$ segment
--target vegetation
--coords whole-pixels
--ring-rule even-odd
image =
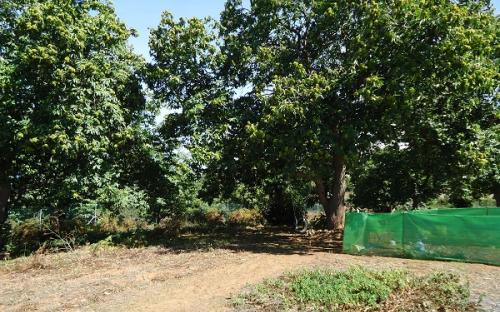
[[[151,48],[154,61],[148,79],[150,87],[158,98],[180,112],[170,115],[165,125],[165,134],[186,140],[195,160],[206,174],[205,186],[214,194],[230,195],[239,184],[255,187],[277,180],[283,185],[306,185],[324,209],[329,228],[342,228],[345,209],[344,201],[350,167],[360,171],[360,175],[352,174],[353,184],[358,186],[354,202],[371,208],[411,201],[417,207],[443,192],[448,192],[456,205],[469,206],[474,172],[485,166],[494,167],[479,146],[479,137],[498,120],[497,94],[498,78],[497,48],[498,22],[485,2],[463,1],[458,3],[450,1],[367,1],[252,1],[250,8],[245,8],[240,0],[229,0],[219,22],[194,19],[176,21],[166,13],[157,29],[152,31]],[[363,189],[377,171],[376,166],[387,175],[370,185],[389,199],[365,198]],[[386,180],[394,189],[383,187]],[[406,175],[398,177],[398,171],[403,171]],[[405,180],[399,189],[398,180]]]
[[[48,249],[67,249],[113,237],[169,236],[194,225],[200,228],[268,224],[298,227],[310,206],[322,205],[325,217],[317,219],[330,228],[342,229],[347,205],[381,211],[421,207],[446,197],[453,206],[469,206],[476,200],[493,195],[499,205],[498,97],[499,73],[499,20],[488,1],[399,1],[253,0],[248,8],[239,0],[228,0],[218,21],[211,19],[175,19],[166,11],[150,37],[151,63],[132,52],[126,41],[136,33],[117,18],[111,2],[102,0],[5,0],[0,2],[0,249],[13,255]],[[161,123],[154,122],[162,110],[168,112]]]
[[[346,271],[316,270],[289,274],[279,279],[269,280],[254,287],[248,292],[234,299],[235,306],[240,310],[251,309],[257,311],[395,311],[475,311],[475,305],[470,302],[468,286],[462,283],[457,275],[446,273],[435,273],[424,276],[416,276],[405,271],[397,270],[390,270],[380,271],[364,269],[355,267]]]

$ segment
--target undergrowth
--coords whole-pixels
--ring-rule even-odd
[[[286,275],[278,279],[267,280],[233,299],[236,310],[249,311],[372,311],[476,311],[475,305],[470,302],[469,286],[461,282],[459,276],[448,273],[436,273],[425,276],[416,276],[406,271],[400,270],[392,270],[378,271],[357,267],[344,271],[336,271],[327,269],[304,271]]]
[[[52,253],[64,251],[70,251],[86,245],[95,245],[97,249],[114,246],[129,247],[134,248],[148,246],[163,246],[176,245],[185,243],[180,237],[182,233],[191,232],[202,234],[203,233],[229,232],[246,226],[253,227],[261,225],[264,221],[258,210],[241,208],[230,211],[223,211],[217,208],[211,208],[204,210],[194,211],[185,216],[165,218],[156,223],[149,223],[141,219],[129,217],[118,218],[107,214],[101,215],[95,224],[80,218],[76,218],[68,220],[60,220],[54,217],[46,217],[42,219],[33,218],[15,222],[6,223],[0,230],[0,260],[35,254]],[[206,242],[202,240],[193,243],[198,246],[208,246],[217,245],[217,242]],[[194,244],[189,240],[188,244]]]

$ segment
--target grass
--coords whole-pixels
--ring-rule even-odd
[[[355,267],[345,271],[337,271],[325,269],[304,271],[297,273],[288,274],[278,279],[267,280],[233,299],[236,310],[249,311],[365,311],[477,311],[475,305],[470,302],[469,286],[461,282],[459,276],[448,273],[436,273],[425,276],[416,276],[402,270],[393,270],[377,271]]]

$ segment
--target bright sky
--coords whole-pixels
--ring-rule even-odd
[[[218,18],[224,7],[225,0],[114,0],[116,11],[120,19],[130,28],[136,29],[139,33],[139,38],[131,38],[130,42],[133,46],[135,51],[143,55],[149,60],[149,50],[148,46],[149,34],[149,29],[155,27],[159,24],[162,12],[166,10],[170,11],[176,18],[182,17],[186,18],[195,17],[203,18],[209,16]],[[244,3],[250,1],[245,0]]]

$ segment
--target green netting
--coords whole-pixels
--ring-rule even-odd
[[[353,254],[398,256],[402,257],[428,259],[441,259],[483,263],[500,265],[500,208],[470,208],[468,209],[439,209],[375,214],[365,213],[348,213],[346,217],[346,224],[343,247],[344,252]]]
[[[494,214],[500,215],[500,209],[496,208],[444,208],[440,209],[425,209],[412,211],[413,214],[417,213],[434,214],[444,215],[467,216],[479,216],[496,215]]]

